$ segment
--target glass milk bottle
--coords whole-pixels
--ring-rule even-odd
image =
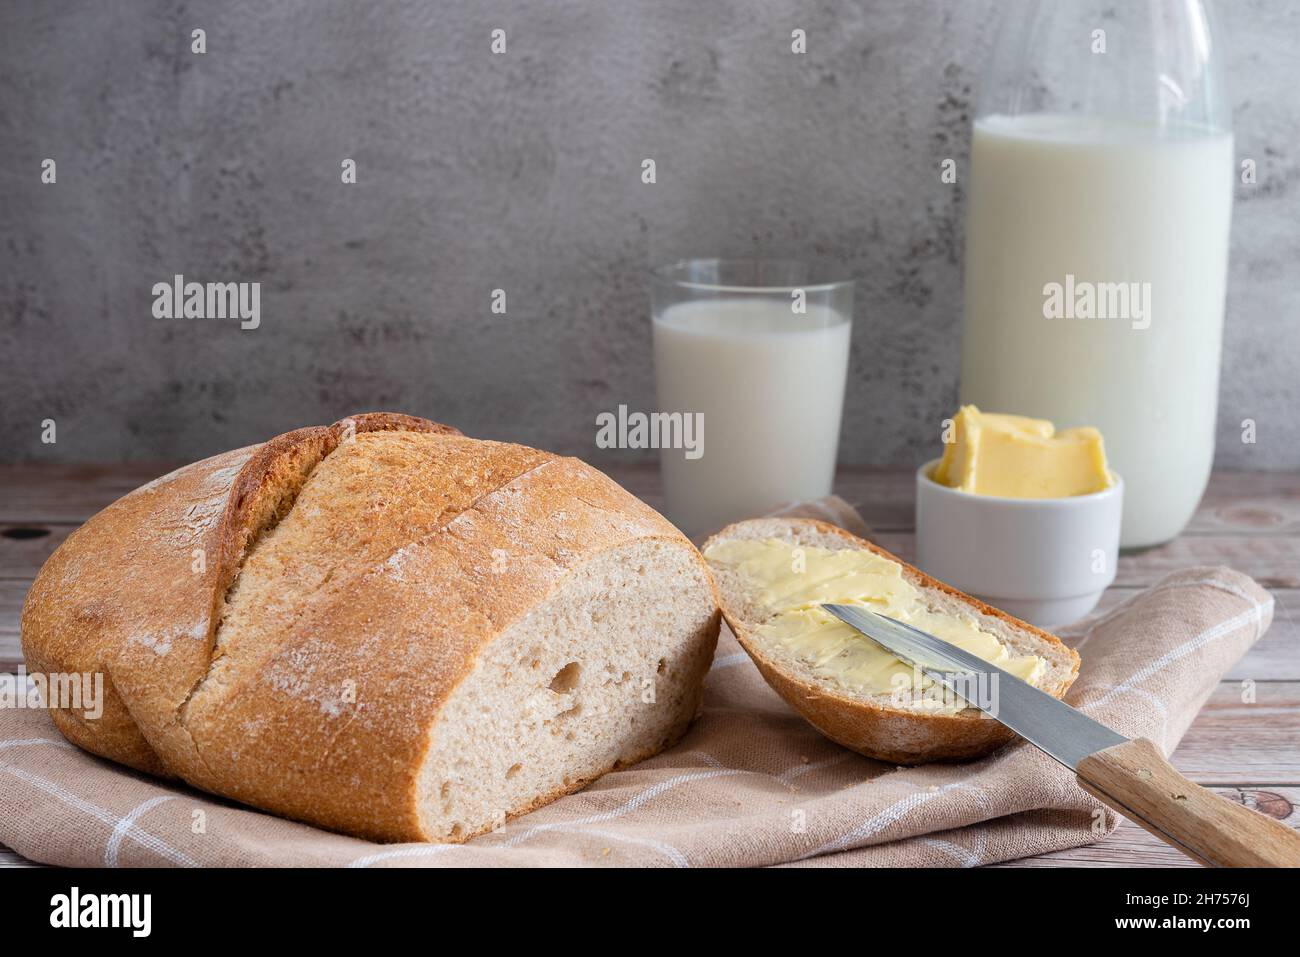
[[[966,249],[961,396],[985,410],[1051,419],[1059,426],[1096,425],[1104,435],[1110,464],[1126,480],[1122,542],[1128,548],[1171,540],[1187,524],[1205,489],[1213,457],[1229,233],[1235,169],[1229,109],[1221,78],[1222,58],[1209,4],[1200,0],[1152,0],[1117,4],[1110,0],[1019,0],[1009,3],[980,96],[973,133]]]

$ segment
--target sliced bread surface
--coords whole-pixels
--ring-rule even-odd
[[[972,707],[948,712],[898,707],[892,692],[861,694],[830,678],[816,673],[812,666],[762,634],[760,627],[775,617],[776,611],[764,604],[761,584],[727,565],[712,560],[709,564],[718,589],[723,616],[768,683],[811,724],[837,743],[868,757],[899,764],[971,759],[991,752],[1016,737],[1009,729]],[[809,519],[768,517],[730,525],[704,543],[706,561],[711,547],[720,541],[777,539],[794,545],[838,551],[845,549],[865,550],[901,565],[903,577],[919,590],[926,607],[933,612],[967,617],[992,634],[1014,655],[1035,655],[1045,662],[1036,686],[1059,699],[1077,676],[1079,656],[1059,639],[936,580],[888,552],[831,524]]]

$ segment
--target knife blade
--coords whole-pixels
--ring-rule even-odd
[[[903,661],[912,664],[1073,771],[1087,755],[1128,741],[1129,739],[1004,670],[923,630],[860,606],[822,604],[823,608],[852,628],[877,642]],[[971,694],[973,689],[984,689],[993,693]],[[954,675],[976,676],[975,682]]]
[[[1157,837],[1201,863],[1212,866],[1300,867],[1300,833],[1272,818],[1217,795],[1183,777],[1152,742],[1143,738],[1129,739],[1004,670],[929,633],[863,607],[828,603],[821,606],[841,621],[931,677],[1075,772],[1078,785]]]

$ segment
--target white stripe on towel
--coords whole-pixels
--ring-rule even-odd
[[[12,765],[0,765],[0,769],[16,777],[34,787],[52,795],[67,805],[93,817],[110,827],[116,828],[121,821],[114,814],[84,799],[55,783]],[[126,836],[175,864],[188,867],[198,866],[196,862],[187,855],[171,847],[158,838],[133,824],[127,824]]]
[[[1262,623],[1264,610],[1272,604],[1271,600],[1264,605],[1253,605],[1250,609],[1205,630],[1183,644],[1167,652],[1159,658],[1139,669],[1123,682],[1112,687],[1102,697],[1078,707],[1085,711],[1101,706],[1118,696],[1133,690],[1134,686],[1144,681],[1174,662],[1253,621],[1257,627]]]
[[[119,867],[118,856],[121,843],[141,816],[158,805],[175,799],[175,795],[162,795],[147,800],[138,805],[115,825],[105,849],[105,867]]]

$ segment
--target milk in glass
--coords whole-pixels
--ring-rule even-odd
[[[833,481],[849,350],[850,318],[827,306],[808,303],[802,312],[793,311],[788,294],[773,298],[758,296],[710,297],[668,305],[653,316],[654,360],[658,409],[666,412],[703,413],[703,453],[693,460],[676,448],[661,450],[661,469],[669,518],[692,537],[708,533],[731,521],[756,516],[783,502],[829,495]]]

